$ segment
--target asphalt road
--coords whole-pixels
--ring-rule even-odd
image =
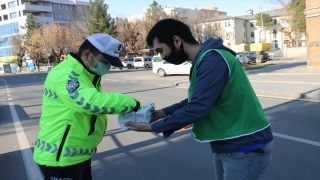
[[[111,115],[109,119],[108,130],[102,142],[99,146],[97,153],[92,160],[93,179],[125,180],[138,179],[164,179],[168,180],[179,179],[197,180],[213,179],[212,155],[208,144],[202,144],[193,140],[189,130],[179,131],[167,139],[163,139],[161,134],[129,132],[123,132],[118,125],[116,115]],[[304,101],[296,101],[284,99],[259,98],[272,127],[275,139],[275,146],[273,160],[263,178],[265,180],[299,180],[303,179],[314,180],[320,179],[320,130],[320,103]],[[27,179],[36,175],[37,168],[32,166],[30,157],[39,128],[38,121],[41,114],[41,100],[43,85],[46,76],[45,72],[28,74],[6,75],[0,77],[0,179]],[[140,69],[136,70],[121,70],[115,69],[104,77],[101,83],[106,92],[121,92],[137,98],[143,103],[155,102],[157,110],[187,97],[187,89],[174,86],[173,82],[187,80],[189,76],[170,76],[162,78],[152,74],[151,70]],[[11,115],[12,108],[16,111],[18,116]],[[8,88],[4,88],[6,81]],[[18,127],[21,122],[22,129]]]

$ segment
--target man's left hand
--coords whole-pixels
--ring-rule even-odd
[[[135,131],[144,132],[153,132],[153,130],[151,126],[151,124],[139,122],[137,123],[132,122],[129,122],[125,123],[125,126],[132,126],[128,129]]]

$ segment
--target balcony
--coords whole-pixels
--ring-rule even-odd
[[[40,12],[38,11],[45,12],[52,12],[52,7],[46,6],[31,5],[29,4],[25,4],[21,5],[25,7],[22,8],[26,10],[24,11],[31,12]]]

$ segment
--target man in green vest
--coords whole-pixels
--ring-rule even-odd
[[[91,170],[91,158],[96,152],[98,144],[101,142],[107,128],[108,118],[107,114],[129,113],[140,109],[140,103],[133,98],[123,94],[117,93],[109,93],[103,92],[100,83],[101,77],[109,71],[111,66],[119,67],[123,67],[119,57],[119,53],[122,43],[107,34],[94,34],[86,39],[80,47],[77,54],[73,53],[68,54],[66,59],[50,71],[44,84],[42,111],[40,119],[40,131],[34,147],[34,160],[39,166],[46,180],[56,179],[73,180],[88,180],[92,179]]]
[[[163,133],[165,138],[169,136],[176,131],[189,124],[193,124],[192,133],[196,141],[203,143],[207,142],[210,143],[213,154],[215,175],[217,180],[255,180],[260,179],[270,162],[272,157],[273,143],[273,137],[269,123],[245,73],[235,57],[235,52],[224,46],[221,38],[210,38],[201,45],[196,41],[187,25],[177,20],[171,19],[164,19],[155,24],[148,34],[147,39],[147,44],[155,49],[156,52],[161,54],[161,58],[173,64],[180,64],[187,60],[192,61],[192,65],[190,73],[190,85],[188,91],[188,98],[178,103],[172,105],[163,109],[154,111],[154,117],[151,124],[143,123],[135,123],[129,122],[125,125],[130,126],[131,130],[150,132]]]

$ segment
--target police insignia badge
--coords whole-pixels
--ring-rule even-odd
[[[69,80],[67,85],[66,88],[68,92],[74,92],[79,86],[79,82],[76,80]]]

